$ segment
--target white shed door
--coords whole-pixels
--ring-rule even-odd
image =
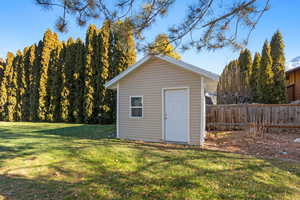
[[[182,142],[188,142],[188,94],[187,89],[174,89],[170,90],[165,90],[164,106],[165,134],[165,140],[167,141]]]

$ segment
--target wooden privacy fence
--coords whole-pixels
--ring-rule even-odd
[[[208,130],[215,130],[213,129],[221,130],[244,129],[245,127],[257,124],[264,125],[265,127],[276,128],[293,128],[300,129],[300,104],[230,104],[228,105],[207,105],[206,109],[206,122]]]

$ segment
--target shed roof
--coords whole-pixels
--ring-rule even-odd
[[[126,76],[132,72],[150,59],[154,57],[165,61],[173,64],[177,66],[190,71],[196,73],[214,81],[218,81],[219,77],[220,76],[216,74],[203,69],[198,67],[179,60],[177,60],[168,56],[158,55],[148,55],[144,57],[143,58],[133,65],[129,67],[124,71],[117,76],[112,79],[105,84],[105,87],[108,88],[113,85]]]

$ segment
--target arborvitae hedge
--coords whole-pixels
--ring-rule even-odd
[[[287,91],[285,75],[285,61],[284,48],[284,44],[283,39],[281,34],[278,30],[273,36],[270,44],[271,48],[271,54],[273,62],[272,68],[275,76],[274,83],[273,93],[274,99],[273,101],[277,103],[287,103]]]
[[[75,59],[76,59],[73,76],[73,89],[71,93],[73,98],[74,98],[74,101],[72,105],[73,106],[72,110],[72,114],[75,122],[82,122],[84,118],[83,111],[83,106],[82,102],[84,102],[84,95],[83,97],[84,87],[84,60],[85,50],[83,42],[79,39],[77,39],[76,42],[76,50]]]
[[[241,51],[238,61],[238,68],[232,67],[232,62],[225,66],[223,73],[222,73],[217,87],[218,95],[217,99],[219,104],[249,103],[264,103],[268,104],[285,103],[287,102],[287,97],[285,75],[285,66],[284,45],[281,33],[278,30],[273,36],[270,44],[266,41],[263,46],[262,55],[256,53],[252,64],[251,52],[246,49]],[[238,74],[239,80],[235,79]]]
[[[106,20],[102,28],[98,29],[93,25],[89,26],[86,36],[86,42],[84,43],[79,39],[76,40],[70,39],[66,42],[59,41],[57,35],[50,30],[45,31],[43,40],[36,44],[24,48],[23,52],[19,50],[15,56],[11,53],[7,54],[6,62],[1,60],[0,65],[0,120],[15,121],[44,121],[59,122],[57,121],[84,123],[113,123],[115,119],[115,96],[115,92],[105,89],[104,84],[109,80],[124,70],[130,65],[135,63],[136,58],[135,45],[132,32],[128,30],[128,34],[120,34],[113,27],[123,25],[122,21],[114,24]]]
[[[252,69],[252,73],[250,79],[250,85],[252,100],[252,102],[259,102],[258,86],[259,76],[260,78],[259,74],[261,58],[260,54],[257,52],[254,57]]]
[[[15,111],[17,102],[16,96],[17,96],[16,90],[17,88],[17,74],[15,66],[16,66],[18,62],[19,56],[14,57],[14,55],[13,54],[9,52],[7,55],[6,66],[8,71],[7,78],[8,82],[7,89],[7,100],[5,108],[6,118],[6,120],[11,121],[15,121],[16,119]]]
[[[258,101],[261,103],[277,103],[275,102],[274,101],[274,97],[272,93],[274,84],[274,73],[272,69],[272,62],[271,51],[270,46],[268,41],[265,41],[262,52],[262,56],[260,64],[259,76],[258,89],[258,97],[259,95]]]
[[[93,121],[93,117],[94,101],[95,83],[94,78],[95,78],[94,59],[96,50],[95,52],[93,40],[97,37],[96,30],[96,26],[94,25],[90,25],[87,32],[86,39],[86,51],[85,49],[86,54],[85,58],[84,83],[85,83],[84,88],[84,117],[84,122],[88,123]]]
[[[22,121],[26,113],[24,111],[25,103],[26,99],[25,94],[25,90],[27,89],[26,78],[24,62],[24,56],[23,56],[21,51],[19,51],[17,52],[16,67],[17,85],[16,90],[16,101],[17,99],[15,110],[16,117],[16,121]],[[26,49],[24,49],[24,53],[26,53]]]

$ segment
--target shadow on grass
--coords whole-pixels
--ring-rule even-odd
[[[115,168],[109,168],[100,160],[94,160],[84,156],[79,156],[78,161],[92,167],[92,170],[79,176],[84,176],[84,180],[79,180],[72,183],[64,181],[54,181],[52,175],[38,177],[31,179],[20,176],[0,175],[0,195],[8,198],[19,199],[81,199],[99,199],[103,200],[118,199],[186,199],[274,199],[279,199],[282,195],[297,194],[297,189],[289,187],[283,182],[275,184],[268,183],[256,176],[256,173],[262,172],[271,167],[270,163],[257,164],[253,163],[246,164],[232,169],[209,169],[204,166],[196,165],[192,162],[201,159],[214,159],[214,157],[200,155],[196,156],[183,156],[173,157],[170,155],[162,155],[158,153],[154,153],[145,149],[137,155],[137,163],[141,159],[146,157],[159,160],[140,165],[136,170],[130,171],[119,170]],[[52,166],[46,165],[63,175],[72,176],[78,176],[78,171],[64,168],[64,163],[58,163]],[[181,171],[175,172],[171,177],[168,172],[180,167]],[[227,157],[221,162],[231,162],[231,157]]]
[[[0,161],[17,157],[37,155],[54,149],[63,151],[67,155],[65,162],[69,162],[68,158],[73,159],[74,164],[79,164],[78,168],[86,165],[85,173],[75,168],[68,168],[64,161],[45,165],[15,166],[13,170],[25,171],[29,169],[36,169],[44,167],[59,174],[66,179],[55,177],[52,173],[30,179],[25,176],[11,175],[13,171],[7,171],[0,176],[0,196],[9,199],[46,199],[99,199],[103,200],[118,199],[220,199],[278,199],[285,195],[299,194],[299,189],[287,185],[282,179],[287,175],[286,171],[299,177],[299,168],[290,169],[284,162],[280,164],[275,161],[267,161],[256,163],[256,158],[239,155],[227,154],[216,151],[203,150],[199,148],[180,145],[167,145],[152,143],[141,143],[130,141],[109,139],[113,136],[114,126],[82,125],[71,127],[52,129],[35,130],[29,133],[13,133],[9,130],[0,129],[0,137],[8,140],[24,138],[49,139],[49,143],[58,142],[65,143],[39,148],[37,142],[26,143],[13,146],[0,146]],[[123,146],[135,153],[129,154],[134,162],[125,164],[121,167],[109,165],[103,161],[102,157],[93,157],[87,153],[81,154],[80,149],[93,147],[97,145],[103,145],[108,154],[98,154],[108,159],[115,154],[114,150]],[[120,154],[118,159],[127,161],[127,154]],[[66,181],[70,177],[77,177],[75,181]],[[267,178],[257,176],[261,173],[266,174]],[[217,165],[214,169],[205,165]],[[90,139],[88,141],[79,139]],[[281,174],[277,174],[279,170]]]
[[[91,147],[98,145],[113,145],[116,141],[110,140],[110,138],[114,138],[115,131],[115,125],[76,125],[67,127],[57,128],[53,128],[54,126],[50,124],[50,126],[40,127],[38,131],[37,126],[17,125],[17,127],[13,126],[11,129],[7,128],[0,128],[0,167],[3,166],[5,160],[10,160],[15,158],[30,157],[44,153],[55,151],[69,152],[73,151],[74,152],[79,149]],[[76,146],[77,144],[82,146]]]
[[[54,129],[48,129],[36,131],[33,133],[37,133],[40,135],[54,135],[58,136],[75,138],[82,139],[93,139],[97,140],[107,138],[115,138],[115,126],[113,125],[79,125],[81,126],[76,126],[66,127]]]
[[[75,125],[77,126],[73,126],[58,128],[41,127],[38,129],[33,126],[20,126],[16,127],[21,130],[22,130],[23,133],[16,132],[12,132],[11,129],[6,129],[0,128],[0,138],[7,139],[16,139],[22,137],[44,138],[48,136],[46,135],[51,135],[65,137],[69,137],[83,139],[93,139],[114,138],[115,136],[115,125]]]
[[[66,182],[60,181],[53,181],[46,179],[30,179],[22,176],[14,175],[0,175],[0,200],[2,196],[5,199],[32,200],[35,199],[43,199],[47,200],[54,199],[64,199],[69,193],[68,188],[70,188],[72,184]]]

